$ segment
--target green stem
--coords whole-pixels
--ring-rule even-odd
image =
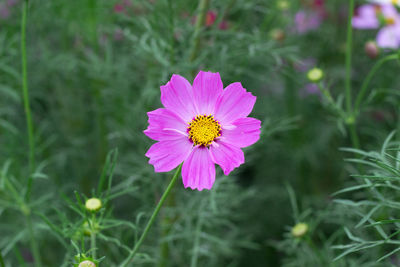
[[[5,267],[5,265],[2,255],[0,250],[0,252],[0,267]]]
[[[189,61],[192,62],[196,59],[199,51],[200,45],[200,34],[204,25],[206,17],[206,15],[209,5],[210,0],[200,0],[199,3],[197,18],[193,37],[193,41],[192,50],[190,56]]]
[[[157,205],[142,234],[138,241],[127,258],[121,265],[122,267],[127,266],[132,259],[133,259],[147,235],[155,220],[163,204],[168,196],[170,192],[177,180],[181,171],[182,165],[183,164],[180,164],[177,169],[167,188],[163,194]]]
[[[32,184],[32,174],[34,170],[35,160],[35,149],[33,127],[30,105],[29,98],[28,86],[27,71],[27,66],[26,43],[26,26],[27,22],[28,2],[27,0],[24,0],[23,5],[21,23],[21,46],[22,68],[22,86],[24,106],[24,111],[25,109],[27,127],[29,148],[29,165],[30,175],[28,176],[27,189],[25,197],[29,200]]]
[[[34,262],[36,267],[42,267],[41,260],[39,249],[36,242],[34,234],[33,227],[31,219],[31,215],[29,215],[26,217],[27,221],[27,227],[29,232],[32,254],[33,252]]]
[[[353,147],[357,149],[360,149],[360,144],[356,129],[355,124],[356,123],[353,123],[349,125],[350,133],[350,135]]]
[[[371,80],[377,71],[381,68],[383,64],[389,61],[398,59],[398,55],[397,54],[393,54],[385,57],[381,59],[375,64],[366,77],[363,83],[360,91],[357,96],[355,104],[355,110],[357,114],[358,114],[361,103],[366,93]]]
[[[26,200],[29,201],[32,184],[32,174],[34,170],[35,162],[35,151],[34,136],[32,119],[29,98],[28,84],[27,71],[27,64],[26,41],[26,30],[28,7],[28,0],[24,0],[22,9],[21,28],[21,52],[22,74],[22,88],[23,94],[24,108],[26,116],[27,130],[28,134],[29,152],[29,170],[30,172],[28,178],[26,195],[25,196]],[[32,222],[30,213],[26,216],[27,220],[27,226],[30,238],[30,243],[32,252],[34,258],[35,266],[39,267],[42,266],[41,261],[40,253],[38,248],[34,234]]]
[[[200,239],[202,226],[203,224],[203,220],[204,216],[202,216],[203,206],[204,208],[204,203],[203,201],[199,207],[199,217],[197,222],[196,229],[194,244],[193,249],[193,255],[192,255],[190,267],[197,267],[199,253]]]
[[[28,7],[28,1],[26,0],[23,4],[22,14],[21,29],[21,45],[22,67],[22,87],[23,93],[24,107],[26,115],[27,129],[28,133],[29,149],[29,166],[32,173],[34,165],[34,144],[33,125],[32,121],[30,105],[29,100],[28,86],[27,77],[27,66],[26,43],[26,27]]]
[[[96,232],[95,234],[94,230],[92,230],[91,235],[91,251],[93,259],[96,259]]]
[[[346,68],[345,90],[346,105],[347,111],[350,115],[352,112],[352,108],[351,81],[351,75],[352,53],[352,22],[354,6],[354,0],[349,0],[349,12],[348,19],[347,32],[346,53]]]
[[[96,259],[96,249],[97,251],[96,242],[96,230],[97,232],[96,225],[96,216],[93,212],[92,217],[92,218],[90,222],[91,230],[90,238],[91,242],[91,252],[93,259]]]

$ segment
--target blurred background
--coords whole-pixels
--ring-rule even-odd
[[[317,86],[307,80],[307,71],[316,66],[324,71],[324,85],[339,103],[344,96],[346,32],[349,1],[297,0],[224,0],[214,1],[156,0],[83,0],[77,1],[49,0],[30,0],[27,18],[27,57],[29,93],[33,119],[36,166],[29,209],[9,196],[4,182],[7,176],[22,197],[29,172],[26,124],[22,94],[21,56],[20,47],[23,0],[0,0],[0,168],[0,250],[5,266],[34,266],[26,219],[33,221],[33,234],[39,248],[42,266],[71,266],[76,253],[89,251],[88,238],[85,234],[85,217],[79,213],[79,204],[74,192],[82,197],[101,196],[96,190],[108,152],[118,150],[110,197],[102,213],[108,225],[98,232],[97,258],[105,256],[99,266],[118,266],[128,253],[169,181],[172,173],[155,173],[144,154],[153,142],[142,133],[147,126],[147,112],[161,107],[159,87],[167,82],[173,73],[184,75],[191,83],[198,70],[207,70],[220,73],[224,85],[239,81],[258,98],[251,116],[262,120],[262,136],[258,142],[245,150],[246,163],[226,178],[218,167],[216,183],[211,191],[195,191],[184,189],[180,180],[141,249],[135,266],[386,266],[396,265],[397,258],[377,263],[385,247],[353,253],[333,262],[340,252],[332,249],[333,245],[346,243],[348,239],[342,226],[357,223],[359,217],[349,212],[351,208],[334,204],[332,193],[355,182],[349,175],[358,171],[355,165],[344,160],[348,156],[339,148],[352,146],[345,121],[328,108]],[[367,96],[368,104],[358,119],[357,126],[362,150],[378,150],[390,132],[398,127],[399,94],[386,94],[383,90]],[[352,89],[357,92],[368,71],[386,53],[383,49],[375,56],[365,53],[365,43],[375,38],[376,31],[354,31]],[[399,90],[399,62],[388,62],[372,82],[373,87],[389,90]],[[308,224],[306,238],[293,236],[292,228],[298,221]],[[198,3],[202,1],[206,8],[204,21],[196,27],[201,11]]]

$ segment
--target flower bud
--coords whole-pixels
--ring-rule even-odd
[[[95,212],[99,210],[102,206],[101,200],[97,198],[91,198],[87,200],[85,204],[86,209],[91,212]]]
[[[79,267],[96,267],[96,264],[94,262],[87,260],[80,262],[78,266]]]
[[[314,68],[310,70],[309,70],[307,74],[307,78],[312,82],[316,83],[320,81],[323,77],[324,76],[324,72],[320,69],[318,68]]]
[[[290,3],[286,0],[281,0],[277,2],[277,5],[278,9],[285,11],[285,10],[289,9],[290,5]]]
[[[271,30],[270,34],[272,39],[274,39],[276,41],[283,41],[285,38],[286,37],[284,31],[280,29],[274,29],[272,30]]]
[[[303,236],[307,233],[308,229],[308,225],[305,223],[298,223],[292,228],[291,232],[293,236],[298,238]]]
[[[375,59],[379,54],[379,49],[377,45],[374,41],[368,41],[365,45],[364,49],[366,54],[372,59]]]

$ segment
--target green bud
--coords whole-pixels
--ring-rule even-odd
[[[95,212],[99,210],[102,206],[101,200],[97,198],[91,198],[86,201],[85,206],[88,211]]]
[[[298,238],[303,236],[307,233],[308,229],[308,225],[305,223],[298,223],[292,228],[291,232],[293,236]]]
[[[323,77],[324,76],[324,72],[320,69],[318,68],[314,68],[310,70],[309,70],[307,74],[307,77],[311,82],[316,83],[320,81]]]

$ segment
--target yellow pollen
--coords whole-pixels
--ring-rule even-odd
[[[194,145],[200,145],[207,146],[211,144],[217,137],[221,136],[221,126],[218,121],[214,119],[213,115],[198,115],[190,122],[188,127],[189,139],[193,141]]]
[[[395,24],[395,19],[392,17],[387,17],[389,18],[385,18],[385,20],[386,24],[391,25]]]
[[[393,5],[399,4],[399,0],[393,0],[391,1]]]

